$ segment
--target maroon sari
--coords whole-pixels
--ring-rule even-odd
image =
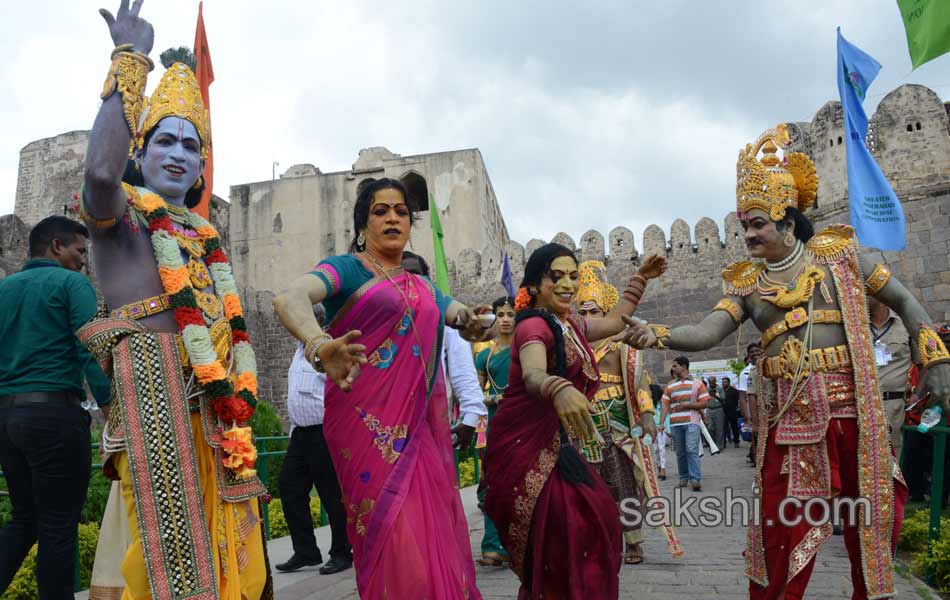
[[[543,343],[548,351],[548,372],[554,374],[556,363],[554,337],[547,323],[541,317],[530,317],[519,323],[514,332],[508,389],[490,428],[486,460],[488,481],[485,510],[496,524],[504,546],[510,552],[513,569],[522,581],[519,599],[615,599],[618,595],[622,543],[618,508],[607,486],[591,467],[585,463],[593,485],[569,483],[555,467],[561,445],[559,419],[551,402],[529,394],[525,387],[520,359],[520,349],[531,343]],[[592,351],[584,340],[582,354],[569,340],[565,339],[567,378],[589,398],[597,391],[599,382]],[[582,341],[587,328],[571,320],[571,325]]]

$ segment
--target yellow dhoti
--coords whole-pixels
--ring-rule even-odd
[[[222,502],[215,479],[214,453],[205,441],[200,415],[194,413],[190,417],[201,485],[204,511],[210,539],[220,600],[259,599],[265,587],[267,576],[257,499],[235,502]],[[124,451],[111,458],[121,479],[121,489],[131,541],[121,565],[126,584],[122,600],[146,600],[152,598],[143,552],[128,460]]]

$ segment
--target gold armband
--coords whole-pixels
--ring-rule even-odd
[[[122,97],[125,118],[131,134],[129,153],[131,157],[134,146],[134,140],[138,126],[138,122],[146,103],[144,94],[148,73],[155,67],[152,61],[145,53],[131,51],[132,44],[124,44],[115,48],[112,54],[112,62],[101,92],[101,99],[105,100],[117,91]]]
[[[118,220],[115,216],[107,219],[98,219],[90,215],[86,212],[84,199],[80,199],[79,204],[79,217],[88,227],[98,230],[104,230],[112,228],[117,224]]]
[[[722,298],[712,311],[720,310],[728,313],[737,324],[741,324],[745,315],[743,307],[736,302],[728,298]]]
[[[918,349],[922,366],[926,369],[937,364],[950,363],[950,354],[939,336],[931,327],[924,323],[921,326],[918,335]]]
[[[658,349],[667,349],[663,342],[671,337],[671,331],[669,327],[662,325],[649,325],[657,340],[656,347]]]
[[[873,296],[880,292],[883,287],[887,284],[891,276],[891,270],[884,264],[876,263],[871,273],[867,278],[865,282],[866,291],[868,295]]]

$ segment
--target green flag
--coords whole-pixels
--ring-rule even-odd
[[[435,264],[435,282],[440,291],[444,294],[449,295],[450,291],[448,274],[448,270],[443,243],[444,235],[441,224],[439,214],[439,210],[430,192],[429,199],[430,221],[433,237],[434,256]]]
[[[897,0],[906,31],[909,49],[914,69],[931,60],[945,53],[950,52],[950,0]]]

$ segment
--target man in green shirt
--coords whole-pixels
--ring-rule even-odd
[[[85,267],[88,235],[86,227],[65,217],[53,216],[38,223],[29,234],[30,258],[20,272],[0,280],[0,445],[0,467],[4,473],[12,505],[12,519],[0,531],[0,595],[6,589],[32,545],[38,541],[37,577],[40,599],[71,598],[77,543],[77,528],[90,477],[91,458],[89,413],[80,405],[85,395],[83,384],[84,377],[100,407],[109,402],[109,381],[73,333],[93,317],[97,309],[96,295],[88,279],[79,272]]]

